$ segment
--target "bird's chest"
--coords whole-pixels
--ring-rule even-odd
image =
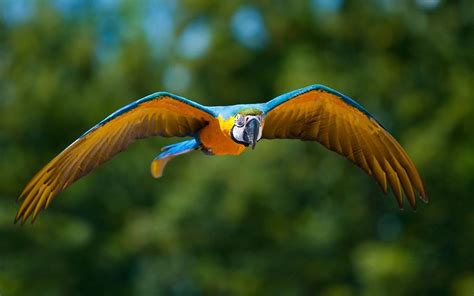
[[[224,123],[215,120],[201,130],[200,135],[199,133],[200,140],[205,149],[214,155],[239,155],[245,150],[245,146],[237,143],[231,138],[230,133],[230,127]]]

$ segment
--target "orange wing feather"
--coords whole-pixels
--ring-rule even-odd
[[[361,168],[368,174],[373,176],[384,192],[387,193],[387,183],[392,187],[400,208],[404,207],[402,200],[404,191],[411,206],[416,207],[415,197],[417,193],[426,203],[428,199],[421,179],[415,166],[399,143],[375,120],[347,103],[340,97],[323,89],[315,89],[299,95],[277,106],[266,115],[263,133],[263,137],[268,139],[281,138],[298,139],[312,141],[317,141],[327,148],[345,157]]]
[[[46,208],[55,196],[77,180],[128,147],[134,140],[158,135],[166,137],[177,136],[189,136],[197,132],[214,118],[211,114],[171,97],[161,95],[139,104],[114,118],[99,125],[78,139],[58,155],[37,173],[27,185],[19,197],[23,201],[16,215],[15,222],[19,220],[23,223],[32,215],[32,224],[42,208]]]

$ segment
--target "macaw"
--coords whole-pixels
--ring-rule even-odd
[[[255,148],[258,141],[262,139],[299,139],[305,141],[316,141],[331,150],[345,157],[375,179],[386,195],[389,184],[400,207],[403,208],[403,191],[413,209],[416,207],[415,199],[417,195],[424,201],[428,201],[421,178],[414,164],[399,143],[389,133],[376,118],[357,102],[343,94],[323,85],[312,85],[279,96],[265,103],[209,107],[167,92],[157,92],[129,104],[113,113],[86,132],[60,153],[38,172],[25,187],[18,199],[23,201],[19,208],[15,220],[24,223],[31,215],[33,223],[42,209],[47,207],[54,198],[74,182],[125,149],[135,140],[154,136],[173,137],[190,137],[190,139],[164,147],[159,155],[155,157],[151,163],[151,175],[156,178],[161,177],[166,164],[176,156],[196,150],[200,150],[209,155],[239,155],[248,147]]]

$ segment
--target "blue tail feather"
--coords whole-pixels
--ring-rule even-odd
[[[192,139],[181,142],[169,145],[162,148],[162,152],[156,157],[156,159],[160,159],[171,156],[174,156],[186,153],[199,148],[201,144],[197,139],[194,138]]]

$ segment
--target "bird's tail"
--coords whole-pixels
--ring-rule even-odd
[[[151,173],[154,178],[160,178],[163,174],[164,169],[166,165],[170,160],[179,155],[187,153],[197,149],[201,147],[200,143],[197,139],[193,139],[166,146],[161,149],[162,152],[156,157],[152,161],[150,169]]]

